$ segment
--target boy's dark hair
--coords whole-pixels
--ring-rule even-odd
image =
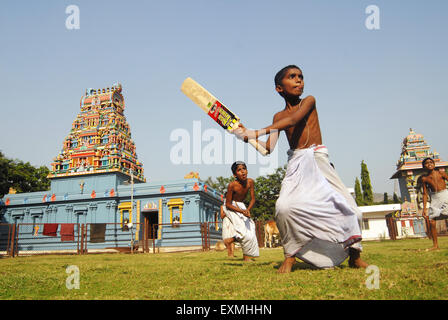
[[[247,168],[246,164],[242,161],[237,161],[233,163],[231,167],[232,173],[235,174],[237,169],[238,165],[244,165],[246,169],[247,169]]]
[[[430,160],[434,163],[435,163],[433,159],[429,157],[425,158],[422,162],[422,167],[424,167],[426,161]]]
[[[286,73],[289,69],[298,69],[302,71],[298,66],[294,65],[289,65],[283,68],[279,71],[277,73],[274,78],[275,86],[280,85],[282,84],[282,80],[284,77]]]

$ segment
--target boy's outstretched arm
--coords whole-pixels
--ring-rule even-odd
[[[315,98],[312,96],[307,96],[303,101],[301,107],[297,111],[293,113],[289,116],[283,118],[277,121],[271,125],[259,131],[266,131],[268,134],[271,130],[275,130],[279,131],[284,130],[290,127],[294,126],[304,119],[304,118],[309,112],[315,108]]]
[[[297,111],[293,113],[289,116],[282,118],[275,122],[271,125],[265,128],[258,130],[249,130],[245,128],[238,128],[234,130],[234,133],[242,139],[256,139],[260,136],[265,135],[272,133],[277,133],[282,130],[284,130],[297,124],[312,110],[315,108],[315,98],[312,96],[307,96],[303,101],[301,107]],[[269,148],[268,144],[265,148]]]
[[[257,139],[257,143],[259,144],[267,150],[269,155],[272,151],[273,151],[278,141],[279,137],[280,131],[276,131],[272,130],[269,135],[268,140],[267,138],[266,142]],[[233,131],[234,134],[240,139],[247,143],[248,141],[248,137],[247,139],[246,133],[252,131],[247,129],[240,123],[238,128]],[[273,123],[277,122],[276,121],[276,116],[274,116]]]

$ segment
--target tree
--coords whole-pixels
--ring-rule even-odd
[[[363,201],[365,205],[369,205],[373,204],[373,192],[370,179],[369,171],[368,171],[366,163],[365,164],[363,160],[361,163],[361,184],[363,192]]]
[[[232,176],[227,178],[220,176],[215,179],[218,181],[214,181],[212,177],[208,177],[205,181],[204,183],[214,189],[218,192],[222,194],[225,194],[229,183],[235,180],[236,179]]]
[[[3,195],[7,194],[10,186],[11,184],[9,178],[9,173],[11,166],[11,160],[4,157],[3,152],[2,154],[0,150],[0,197],[3,197]]]
[[[37,168],[33,166],[28,162],[25,163],[19,160],[13,160],[6,158],[0,151],[0,193],[1,197],[8,193],[10,187],[14,188],[18,193],[25,192],[32,192],[49,190],[50,186],[50,181],[47,177],[50,171],[47,167],[43,166]]]
[[[394,191],[393,199],[393,203],[400,203],[401,202],[399,198],[395,192]]]
[[[384,196],[383,204],[388,204],[389,203],[387,191],[386,193],[385,191]]]
[[[355,181],[355,185],[354,189],[355,193],[355,200],[357,205],[360,206],[364,205],[362,193],[360,183],[358,177],[356,177]]]
[[[284,167],[280,167],[275,170],[275,172],[266,176],[259,176],[255,181],[255,192],[256,202],[254,206],[251,211],[251,214],[255,220],[262,220],[264,221],[273,219],[275,212],[275,205],[280,193],[281,185],[286,172],[286,164]]]

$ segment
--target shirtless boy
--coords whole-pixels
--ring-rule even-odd
[[[435,169],[435,163],[432,158],[427,158],[422,161],[423,168],[427,170],[427,173],[420,178],[423,185],[423,215],[429,218],[430,224],[430,230],[433,242],[433,247],[426,250],[439,250],[436,225],[436,220],[447,219],[448,217],[448,191],[446,188],[446,181],[448,181],[448,177],[445,171]],[[428,216],[427,204],[428,200],[428,194],[431,194],[431,204],[429,214]]]
[[[249,261],[254,257],[258,257],[259,255],[258,243],[255,231],[255,225],[251,217],[250,211],[255,203],[254,180],[247,177],[248,172],[245,162],[237,161],[232,165],[231,169],[236,181],[229,183],[226,196],[225,207],[223,207],[224,214],[230,221],[234,230],[234,234],[232,237],[224,239],[226,247],[230,246],[236,241],[240,242],[243,252],[243,257],[244,261]],[[247,208],[245,206],[243,202],[250,191],[251,200]]]
[[[275,218],[280,234],[285,253],[285,259],[279,270],[280,274],[290,272],[295,261],[296,255],[305,244],[314,238],[325,240],[334,243],[343,244],[345,248],[349,248],[349,266],[359,268],[369,266],[360,258],[361,246],[360,222],[362,215],[356,204],[329,161],[327,148],[323,146],[315,98],[311,96],[301,98],[304,88],[304,79],[301,69],[294,65],[289,65],[278,72],[275,78],[275,90],[285,99],[285,108],[274,115],[272,124],[261,130],[248,130],[242,125],[232,132],[245,142],[249,139],[256,139],[263,135],[269,135],[265,142],[258,140],[270,153],[275,148],[280,132],[284,130],[290,146],[287,172],[282,184],[280,195],[277,201]]]

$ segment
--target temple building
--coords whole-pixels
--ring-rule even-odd
[[[86,232],[92,237],[99,224],[105,228],[99,241],[89,241],[90,248],[110,248],[129,245],[129,231],[133,232],[132,236],[136,243],[150,239],[156,241],[158,246],[194,246],[201,245],[201,231],[198,223],[216,222],[224,196],[203,183],[197,174],[176,180],[169,180],[156,183],[148,182],[144,175],[143,165],[138,159],[135,145],[131,137],[130,127],[124,115],[125,105],[121,84],[116,84],[111,87],[96,90],[88,89],[80,102],[80,111],[62,145],[62,149],[52,162],[50,171],[51,187],[49,191],[26,193],[9,193],[0,200],[0,224],[19,225],[17,238],[19,251],[30,250],[49,250],[72,249],[77,240],[63,241],[63,230],[58,228],[56,233],[48,231],[51,226],[75,225],[75,229],[67,240],[81,235],[80,225],[86,225]],[[167,226],[174,223],[184,227],[173,230]],[[5,236],[0,229],[0,247]],[[128,222],[132,230],[127,228]]]
[[[421,214],[422,207],[419,192],[420,187],[419,178],[425,171],[422,166],[422,161],[426,158],[430,157],[434,160],[436,168],[446,170],[448,167],[448,162],[440,160],[440,155],[436,151],[432,151],[431,148],[424,139],[423,135],[417,133],[411,128],[408,136],[403,139],[400,157],[396,165],[396,172],[392,175],[391,179],[398,179],[402,202],[402,214]]]

